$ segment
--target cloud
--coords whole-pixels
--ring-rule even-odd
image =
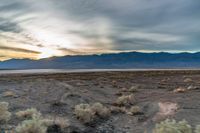
[[[19,24],[16,23],[11,21],[11,20],[3,18],[0,18],[0,31],[3,32],[13,32],[18,33],[22,31],[21,27],[17,25]]]
[[[30,0],[14,0],[10,1],[6,0],[0,0],[0,41],[4,41],[2,45],[11,48],[23,48],[28,50],[32,49],[37,52],[42,52],[42,49],[49,49],[56,52],[55,55],[77,54],[98,53],[121,51],[129,51],[133,50],[148,51],[196,51],[200,50],[200,40],[199,36],[200,32],[200,18],[199,9],[200,3],[199,1],[177,0],[178,1],[170,0],[111,0],[44,0],[40,1]]]
[[[1,51],[2,50],[6,50],[18,52],[28,53],[39,54],[41,53],[36,51],[20,48],[12,47],[0,46]]]

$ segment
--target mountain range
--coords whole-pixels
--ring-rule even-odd
[[[1,61],[0,64],[0,69],[135,69],[160,69],[187,68],[200,68],[200,52],[194,53],[170,53],[164,52],[152,53],[130,52],[128,52],[123,53],[106,54],[96,55],[78,55],[72,56],[54,57],[43,59],[38,60],[24,59],[13,59],[5,61]]]

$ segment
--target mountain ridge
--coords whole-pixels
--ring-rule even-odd
[[[71,55],[60,57],[54,57],[37,60],[25,59],[12,59],[5,61],[0,62],[0,69],[88,69],[92,68],[97,69],[113,69],[118,68],[122,69],[131,68],[144,68],[146,69],[151,68],[149,69],[156,68],[200,68],[200,52],[193,53],[185,52],[180,53],[158,52],[149,53],[137,52],[124,52],[120,53],[112,53],[88,55]]]

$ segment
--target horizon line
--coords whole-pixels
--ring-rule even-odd
[[[183,54],[181,53],[193,54],[200,53],[200,51],[150,51],[140,50],[136,51],[138,50],[134,50],[132,51],[128,51],[112,52],[104,53],[84,54],[71,55],[55,56],[50,57],[46,58],[35,59],[29,58],[9,58],[8,56],[8,59],[2,60],[0,60],[0,62],[3,62],[11,60],[31,60],[35,61],[40,60],[50,59],[54,58],[65,57],[70,56],[68,57],[81,56],[94,56],[101,55],[116,54],[131,53],[140,53],[149,54],[156,53],[154,54],[158,53],[162,53],[175,54]]]

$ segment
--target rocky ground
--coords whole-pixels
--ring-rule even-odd
[[[54,117],[61,117],[68,120],[70,124],[68,132],[81,133],[138,133],[151,132],[155,124],[167,118],[173,118],[177,120],[186,119],[192,126],[200,124],[200,71],[195,70],[191,71],[154,71],[132,72],[95,72],[51,74],[20,74],[2,75],[0,78],[0,102],[4,101],[9,103],[9,109],[13,114],[18,111],[33,107],[40,111],[45,117],[53,116]],[[141,109],[141,113],[134,115],[127,113],[118,112],[116,113],[111,113],[107,118],[99,118],[88,124],[84,124],[79,120],[78,120],[74,114],[74,107],[79,104],[84,103],[92,104],[98,102],[109,108],[117,106],[116,101],[120,96],[134,94],[135,98],[133,105],[138,105]],[[10,125],[16,126],[19,121],[14,115],[9,122]],[[135,87],[138,91],[129,91],[130,87]],[[131,104],[124,108],[130,108]],[[118,107],[122,108],[124,107],[120,106]]]

